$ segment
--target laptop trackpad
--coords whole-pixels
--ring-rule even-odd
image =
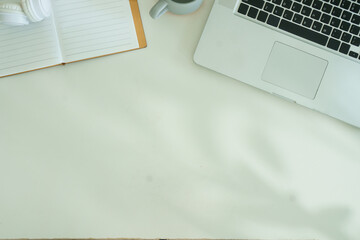
[[[279,42],[275,42],[262,75],[263,80],[308,98],[314,99],[328,63],[327,61],[318,57],[281,43]]]

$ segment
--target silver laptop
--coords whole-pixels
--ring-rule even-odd
[[[360,0],[215,0],[194,56],[194,61],[201,65],[273,94],[323,113],[353,125],[360,127]]]

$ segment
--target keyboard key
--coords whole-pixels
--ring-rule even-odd
[[[328,24],[330,22],[331,16],[327,14],[324,13],[324,15],[323,13],[320,19],[321,22],[324,23]]]
[[[341,43],[341,45],[339,51],[342,53],[347,55],[350,49],[350,45],[345,43]]]
[[[311,6],[311,5],[313,1],[314,0],[303,0],[303,2],[302,0],[303,4],[308,5],[306,6]]]
[[[342,0],[341,4],[340,5],[341,8],[345,9],[349,9],[351,2],[347,0]]]
[[[307,18],[305,17],[302,24],[304,26],[310,28],[313,22],[314,21],[309,18]]]
[[[328,13],[330,13],[332,9],[332,6],[330,4],[324,3],[323,8],[322,6],[322,11]]]
[[[356,14],[358,14],[360,10],[360,5],[355,3],[356,2],[352,3],[351,8],[350,6],[350,11]]]
[[[331,36],[337,39],[340,39],[342,32],[342,31],[337,29],[333,29]]]
[[[343,21],[342,20],[340,27],[340,29],[344,31],[348,31],[350,27],[350,23]]]
[[[360,38],[359,37],[353,36],[352,41],[351,39],[351,44],[358,47],[359,45],[360,47]]]
[[[325,46],[328,39],[328,37],[326,36],[311,30],[299,25],[297,25],[293,23],[286,20],[282,19],[280,23],[279,28],[285,31],[293,34],[306,39],[312,41],[321,45]]]
[[[352,25],[350,29],[350,33],[351,33],[356,36],[359,35],[360,38],[360,26],[358,26]]]
[[[341,40],[347,43],[349,43],[351,39],[351,35],[345,32],[342,34]]]
[[[246,3],[257,8],[258,8],[262,9],[264,5],[264,0],[242,0],[242,2]]]
[[[312,29],[318,31],[319,31],[323,28],[322,27],[323,24],[319,22],[315,21],[312,26]]]
[[[352,23],[356,24],[360,24],[360,16],[358,15],[356,15],[354,14],[351,20]]]
[[[342,10],[340,8],[336,7],[334,7],[331,13],[332,15],[336,17],[340,17],[342,12]]]
[[[251,17],[252,18],[256,18],[257,15],[259,10],[253,7],[250,7],[250,11],[249,9],[247,16]]]
[[[277,27],[280,21],[280,18],[274,15],[270,14],[270,16],[268,18],[267,23],[272,26]]]
[[[357,58],[359,56],[358,53],[351,51],[350,50],[349,56],[354,57],[352,58]]]
[[[350,33],[355,34],[353,35],[358,35],[360,31],[360,27],[358,26],[352,25],[350,29]]]
[[[268,18],[268,13],[264,12],[265,11],[260,11],[258,15],[257,20],[261,21],[262,22],[266,22],[267,16]]]
[[[301,24],[302,20],[303,20],[303,16],[302,16],[299,14],[295,14],[293,18],[293,22],[300,24]]]
[[[273,11],[274,7],[274,5],[268,2],[267,2],[264,7],[264,10],[270,13]]]
[[[330,35],[330,34],[332,30],[332,28],[330,26],[326,25],[324,25],[321,31],[322,33],[326,35]]]
[[[306,6],[303,6],[302,11],[301,9],[301,14],[306,16],[310,16],[311,10],[311,8]]]
[[[321,12],[316,10],[313,10],[311,14],[311,18],[316,19],[314,20],[319,20],[321,15]]]
[[[301,10],[301,6],[302,8],[301,4],[294,2],[292,8],[291,8],[294,12],[298,12],[298,14]]]
[[[337,18],[333,17],[330,22],[330,25],[334,27],[339,27],[341,20]]]
[[[340,4],[340,0],[331,0],[330,3],[334,5],[339,5]]]
[[[239,13],[242,14],[246,15],[247,12],[249,8],[249,6],[243,3],[241,3],[238,10]]]
[[[315,0],[313,3],[312,7],[316,9],[320,10],[322,6],[322,2],[319,0]]]
[[[281,4],[281,0],[272,0],[273,3],[279,5]]]
[[[351,13],[347,11],[343,11],[342,16],[341,14],[341,18],[347,21],[349,21],[351,18],[352,14]]]
[[[290,9],[291,5],[292,5],[292,1],[290,0],[283,0],[282,5],[282,7],[289,9]]]
[[[334,50],[338,50],[341,42],[338,40],[331,38],[328,43],[327,46],[329,48]]]
[[[293,12],[289,11],[290,10],[285,10],[284,15],[283,13],[283,18],[290,20],[291,20],[293,16]]]
[[[276,6],[273,12],[274,14],[281,17],[284,11],[284,9],[278,6]]]

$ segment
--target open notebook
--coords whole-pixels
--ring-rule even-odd
[[[52,0],[53,13],[51,17],[41,22],[24,26],[14,27],[0,25],[0,77],[6,76],[71,62],[142,48],[146,46],[146,42],[140,16],[137,0]]]

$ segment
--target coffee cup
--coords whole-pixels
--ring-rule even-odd
[[[159,0],[152,8],[150,11],[150,16],[155,19],[159,18],[162,15],[168,11],[179,15],[187,14],[195,11],[199,8],[202,2],[202,0]]]

